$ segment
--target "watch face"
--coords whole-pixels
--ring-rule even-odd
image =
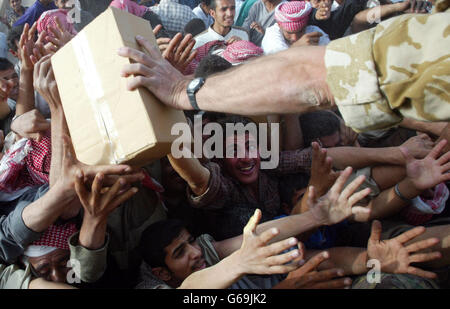
[[[189,88],[194,89],[199,86],[199,85],[201,81],[198,79],[194,79],[191,84],[191,87]]]

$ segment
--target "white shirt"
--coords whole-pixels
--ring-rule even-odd
[[[246,31],[232,27],[230,31],[229,31],[227,35],[223,36],[219,34],[213,30],[212,26],[206,30],[195,37],[196,43],[195,42],[194,49],[195,49],[211,41],[220,40],[226,41],[231,38],[231,37],[236,36],[242,39],[243,40],[249,40],[248,34]]]
[[[264,51],[264,54],[268,55],[269,54],[273,54],[283,50],[288,49],[290,45],[286,41],[280,28],[277,22],[272,27],[267,28],[261,46]],[[308,25],[305,30],[305,33],[316,32],[321,32],[322,34],[319,40],[319,45],[327,45],[330,41],[329,36],[318,27]]]
[[[200,4],[192,10],[195,15],[205,23],[205,28],[208,28],[213,24],[214,20],[209,14],[207,16],[204,12],[200,6]]]

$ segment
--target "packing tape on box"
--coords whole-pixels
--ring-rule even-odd
[[[123,150],[119,141],[119,136],[115,126],[110,108],[108,104],[104,99],[104,93],[100,78],[96,68],[92,54],[90,50],[88,41],[85,33],[81,32],[72,39],[72,46],[80,68],[85,90],[89,97],[91,105],[96,121],[98,128],[104,142],[109,146],[109,150],[103,155],[106,155],[108,161],[112,164],[118,164],[124,161],[125,157]]]

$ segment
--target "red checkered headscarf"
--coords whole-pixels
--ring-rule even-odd
[[[52,248],[58,249],[69,250],[68,240],[70,236],[77,232],[77,229],[75,223],[70,222],[62,225],[52,225],[42,234],[40,239],[34,242],[25,250],[24,255],[31,256],[37,256],[30,252],[46,252],[43,250],[36,250],[36,247]]]
[[[228,45],[224,52],[223,51],[222,57],[228,61],[233,64],[238,64],[243,62],[253,57],[261,56],[264,52],[263,49],[257,46],[251,42],[243,40],[241,40],[231,43],[233,44]]]
[[[312,10],[310,3],[306,1],[292,1],[280,3],[276,8],[274,15],[275,19],[280,27],[287,31],[292,32],[297,32],[304,28],[308,23],[309,16]]]
[[[73,23],[68,16],[67,10],[61,9],[56,9],[54,10],[50,10],[43,13],[40,17],[37,22],[37,28],[39,35],[44,29],[47,33],[47,35],[53,37],[53,33],[50,31],[50,27],[57,29],[56,18],[58,18],[62,27],[66,30],[73,35],[78,34],[73,25]]]

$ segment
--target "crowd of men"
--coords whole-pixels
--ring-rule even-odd
[[[449,287],[450,214],[449,199],[450,167],[449,32],[450,1],[429,2],[425,1],[312,0],[306,1],[270,0],[95,0],[35,0],[25,7],[21,0],[6,0],[1,4],[0,65],[0,282],[1,288],[136,288],[141,289],[208,288],[226,289],[379,288],[437,289]],[[74,152],[50,58],[109,6],[129,12],[150,22],[158,46],[152,46],[145,38],[135,38],[143,49],[121,48],[116,56],[132,58],[118,79],[128,78],[128,92],[144,86],[164,103],[183,110],[189,124],[202,127],[204,145],[210,136],[204,128],[213,123],[223,132],[222,147],[233,154],[225,157],[195,156],[179,157],[171,154],[141,168],[124,164],[90,166],[80,162]],[[227,131],[228,125],[250,125],[258,123],[279,124],[276,134],[279,158],[276,168],[266,169],[260,152],[261,136],[250,131]],[[70,17],[77,10],[77,22]]]

